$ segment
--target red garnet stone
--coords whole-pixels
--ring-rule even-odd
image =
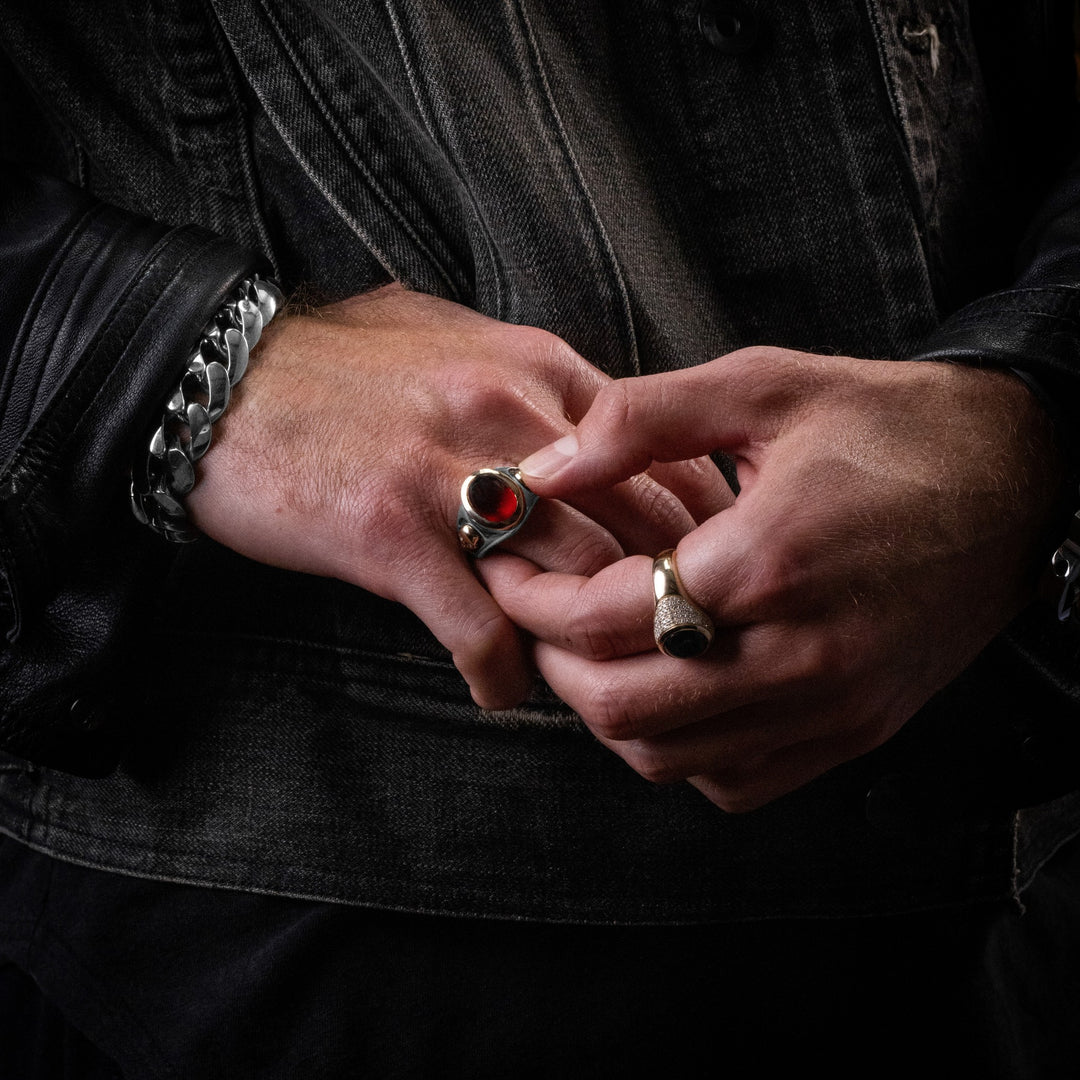
[[[477,475],[471,480],[468,490],[468,501],[472,509],[487,522],[496,526],[509,524],[517,517],[519,510],[519,502],[518,495],[508,481],[501,474],[484,472]]]

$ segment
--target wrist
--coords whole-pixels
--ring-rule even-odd
[[[170,541],[184,543],[196,539],[200,532],[190,523],[184,501],[196,483],[196,463],[210,448],[213,426],[228,407],[231,391],[246,373],[250,353],[264,329],[284,303],[282,295],[272,282],[259,278],[248,278],[239,283],[224,304],[204,326],[175,387],[164,403],[159,421],[134,461],[131,480],[131,507],[135,518]]]

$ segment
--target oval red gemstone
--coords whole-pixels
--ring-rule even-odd
[[[512,487],[501,476],[485,473],[475,477],[469,485],[468,498],[473,510],[486,521],[494,525],[507,523],[515,517],[518,511],[518,498]]]

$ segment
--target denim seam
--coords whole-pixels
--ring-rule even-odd
[[[883,16],[879,0],[865,0],[867,12],[874,39],[883,82],[893,115],[901,129],[908,158],[914,160],[914,139],[903,100],[898,89],[898,74],[895,64],[891,59],[885,39]]]
[[[421,903],[399,903],[342,897],[341,893],[328,892],[313,893],[220,881],[215,879],[165,874],[130,868],[117,869],[116,865],[56,852],[44,844],[15,836],[0,822],[0,833],[34,851],[71,864],[105,872],[122,873],[135,878],[169,884],[226,889],[230,891],[323,903],[335,903],[378,910],[468,918],[496,919],[513,921],[597,925],[597,920],[573,915],[558,916],[546,911],[543,915],[494,911],[489,907],[470,908],[463,905],[443,907]],[[605,925],[701,925],[723,923],[732,924],[795,918],[824,922],[853,916],[850,912],[800,912],[791,909],[767,915],[684,915],[674,918],[661,917],[641,918],[622,917],[602,920]],[[1007,899],[1006,895],[982,874],[974,881],[972,901]],[[940,910],[941,904],[924,903],[902,908],[906,912]],[[329,868],[329,878],[335,878],[333,868]]]
[[[632,310],[623,274],[595,200],[586,182],[554,98],[530,21],[521,0],[506,0],[507,4],[515,10],[521,24],[529,58],[551,120],[575,181],[586,203],[599,240],[599,247],[606,259],[614,279],[622,310],[629,349],[629,360],[635,375],[642,374]]]
[[[247,107],[238,88],[234,65],[238,64],[211,0],[203,0],[207,21],[213,28],[213,46],[221,62],[221,70],[228,94],[238,119],[235,151],[239,159],[239,165],[244,184],[244,193],[249,220],[253,223],[267,257],[271,261],[275,275],[279,273],[269,233],[258,195],[250,124],[246,123]]]
[[[840,86],[840,71],[826,68],[830,87],[830,100],[836,111],[835,126],[844,147],[843,166],[851,179],[850,190],[857,207],[857,216],[864,223],[880,225],[881,209],[875,206],[869,193],[854,172],[857,167],[865,167],[866,157],[856,146],[858,134],[853,124],[843,111],[847,99]],[[910,228],[920,257],[918,266],[908,265],[903,270],[903,276],[908,278],[917,271],[928,297],[932,292],[927,263],[922,206],[915,177],[914,162],[906,145],[898,148],[896,138],[891,137],[888,162],[897,172],[903,199],[906,226]],[[879,234],[879,242],[871,245],[872,264],[886,303],[884,311],[897,327],[905,323],[897,280],[902,271],[890,263],[887,244],[882,242]],[[879,41],[876,48],[877,60],[876,68],[885,84],[885,96],[890,99],[893,92],[889,87],[880,52],[883,42]],[[811,14],[816,35],[820,35],[821,18]],[[814,45],[824,54],[828,51],[819,39]]]
[[[503,710],[480,710],[468,696],[462,679],[460,696],[434,691],[424,695],[426,700],[445,702],[452,711],[468,710],[477,726],[491,725],[506,728],[571,732],[585,729],[584,722],[569,706],[555,702],[547,703],[538,701]],[[406,654],[392,654],[337,647],[297,640],[246,638],[250,640],[289,646],[293,649],[311,649],[386,667],[392,665],[404,668],[423,666],[436,668],[445,676],[456,675],[456,669],[452,663]],[[282,661],[254,660],[238,655],[235,647],[217,652],[223,658],[223,665],[230,673],[251,672],[267,675],[281,674]],[[353,694],[343,688],[340,672],[333,675],[317,675],[303,670],[304,685],[335,691],[364,705],[363,695]],[[213,641],[213,636],[201,635],[199,640],[207,646]],[[234,645],[245,637],[237,635],[226,638]],[[384,685],[365,680],[364,686]],[[388,705],[382,705],[389,711],[399,711]],[[297,670],[288,672],[292,676],[301,670],[299,665]]]
[[[449,159],[453,158],[451,140],[439,138],[438,129],[434,121],[435,109],[428,96],[422,93],[421,82],[417,77],[417,65],[407,41],[404,28],[390,0],[383,0],[383,4],[406,74],[418,113],[432,143],[440,147]],[[481,227],[479,231],[487,251],[492,275],[493,296],[491,308],[487,313],[500,320],[504,318],[506,286],[504,265],[498,254],[486,216],[483,212],[475,191],[466,174],[455,160],[455,174],[459,181],[477,221]]]
[[[268,0],[258,0],[269,25],[312,102],[339,146],[366,181],[370,189],[393,219],[399,224],[446,285],[452,298],[457,298],[459,292],[448,269],[425,241],[355,150],[325,98],[319,93],[317,84],[284,33],[284,29],[269,8]],[[391,277],[399,280],[401,275],[358,222],[346,210],[314,169],[272,111],[268,111],[279,133],[314,184],[347,224],[365,244]]]
[[[490,909],[482,907],[474,909],[461,906],[447,908],[424,904],[373,902],[342,899],[339,893],[290,891],[247,885],[238,885],[215,880],[123,869],[128,876],[166,884],[225,889],[235,892],[286,898],[310,902],[343,904],[377,910],[416,914],[426,914],[457,918],[478,919],[496,918],[501,921],[554,923],[578,925],[597,925],[596,921],[580,917],[547,915],[539,919],[533,916],[507,913],[493,914]],[[33,851],[75,865],[102,872],[118,872],[115,866],[66,854],[60,855],[41,843],[32,842],[11,833],[4,825],[0,823],[0,833]],[[637,920],[625,919],[602,920],[607,925],[699,925],[735,921],[759,921],[750,915],[736,920],[704,917],[673,919],[658,918]],[[806,918],[832,919],[836,916],[811,915]]]

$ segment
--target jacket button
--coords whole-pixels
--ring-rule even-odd
[[[700,31],[710,45],[721,53],[732,55],[744,53],[752,49],[759,40],[761,28],[759,19],[752,9],[745,4],[731,0],[703,0],[698,15],[698,24]]]

